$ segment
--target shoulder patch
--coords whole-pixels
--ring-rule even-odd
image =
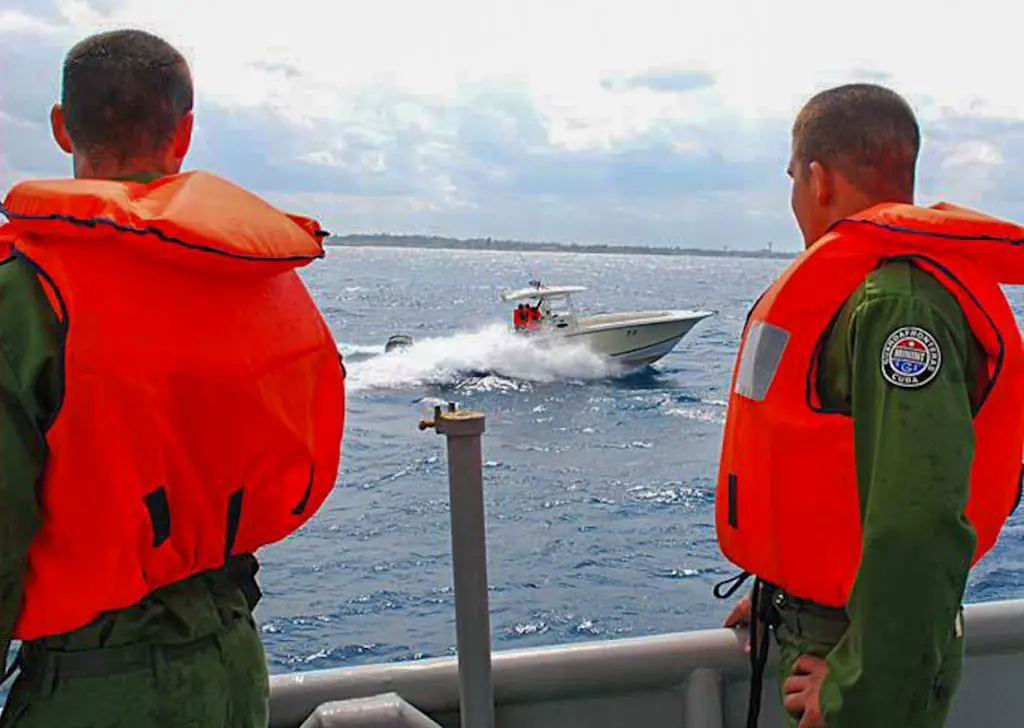
[[[923,328],[916,326],[905,326],[895,330],[888,336],[883,347],[881,357],[881,371],[885,380],[892,385],[902,388],[919,388],[929,383],[938,375],[942,362],[942,355],[940,347],[932,334]]]

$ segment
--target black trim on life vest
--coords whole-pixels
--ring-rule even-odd
[[[751,306],[746,315],[742,331],[745,334],[752,315],[761,301],[773,286],[770,285],[759,295],[752,306]]]
[[[940,272],[963,290],[983,315],[995,333],[1000,348],[994,369],[976,407],[972,404],[972,412],[975,417],[988,398],[1002,370],[1005,356],[1005,342],[994,320],[970,289],[947,267],[927,255],[918,254],[881,257],[872,272],[892,262],[904,262],[933,277],[935,275],[917,263],[923,261]],[[808,371],[806,391],[806,400],[809,408],[816,413],[848,416],[852,413],[836,408],[830,408],[815,404],[813,394],[817,393],[819,402],[821,398],[817,381],[826,344],[838,318],[849,299],[847,298],[833,316],[816,344]],[[939,280],[940,285],[946,286]]]
[[[228,562],[232,555],[240,524],[244,488],[240,488],[231,495],[229,500],[227,518],[225,539],[224,558],[225,564]]]
[[[58,389],[53,409],[41,427],[44,434],[48,434],[62,409],[66,395],[66,358],[67,342],[70,325],[69,314],[63,295],[53,279],[38,263],[18,248],[14,246],[12,258],[20,258],[32,268],[45,285],[49,285],[53,292],[60,310],[54,312],[58,318],[59,338],[56,364],[60,369],[57,377]]]
[[[822,404],[823,399],[821,389],[821,370],[826,347],[837,321],[850,297],[847,297],[833,315],[818,340],[812,352],[806,380],[806,402],[809,409],[816,413],[827,415],[852,416],[852,412],[838,407],[827,407]],[[817,395],[817,402],[814,400]]]
[[[292,510],[292,514],[297,516],[302,514],[305,510],[311,497],[314,481],[314,468],[311,464],[310,468],[309,479],[302,498],[296,507]]]
[[[915,254],[915,255],[896,256],[884,259],[885,262],[902,261],[915,265],[915,260],[921,260],[935,267],[963,290],[986,319],[994,332],[999,346],[999,351],[994,369],[976,407],[972,404],[973,414],[976,416],[987,401],[1002,371],[1005,357],[1005,344],[1002,334],[994,320],[974,294],[949,268],[926,255]],[[968,325],[968,330],[972,329],[965,313],[963,312]],[[931,275],[926,269],[917,266],[920,270]]]
[[[995,322],[968,287],[961,282],[957,276],[944,265],[923,254],[913,254],[882,259],[887,261],[920,259],[932,265],[963,289],[989,322],[996,334],[1000,349],[996,365],[989,382],[975,411],[976,415],[984,405],[993,389],[1004,364],[1005,346],[1001,333]],[[891,225],[877,221],[852,218],[845,218],[832,224],[826,232],[830,231],[843,223],[852,223],[869,225],[894,232],[946,239],[966,241],[970,240],[1000,242],[1016,246],[1024,246],[1024,239],[984,235],[965,235],[919,230]]]
[[[1014,514],[1019,506],[1024,495],[1024,462],[1022,465],[1019,477],[1017,496],[1009,514],[1011,516]]]
[[[169,539],[171,532],[171,521],[169,504],[165,487],[162,486],[146,495],[144,499],[149,515],[153,533],[152,545],[156,549]]]
[[[139,228],[121,224],[106,218],[82,218],[54,213],[47,215],[29,215],[13,212],[0,204],[0,212],[10,220],[49,221],[65,222],[82,227],[94,228],[98,225],[106,225],[119,232],[140,235],[152,235],[163,241],[179,245],[186,248],[202,252],[212,253],[231,258],[255,262],[271,262],[310,261],[322,258],[326,255],[323,245],[318,255],[313,256],[299,255],[276,257],[259,256],[236,253],[197,243],[191,243],[167,234],[154,227]],[[330,232],[319,230],[312,234],[319,238],[328,236]]]
[[[878,221],[854,218],[844,218],[835,222],[827,228],[826,233],[830,232],[843,223],[864,224],[899,233],[904,233],[946,239],[967,241],[969,240],[1001,242],[1016,246],[1024,246],[1024,238],[1011,238],[1003,236],[975,235],[966,235],[914,229],[897,226]]]

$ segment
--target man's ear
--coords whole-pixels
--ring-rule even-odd
[[[51,109],[50,115],[51,127],[54,140],[63,151],[68,154],[73,154],[72,144],[66,126],[64,111],[60,104],[54,104]]]
[[[189,110],[179,121],[175,132],[172,152],[179,166],[187,155],[191,144],[192,136],[194,125],[194,118],[193,113]]]
[[[811,186],[811,190],[818,207],[827,208],[831,203],[834,193],[834,185],[831,173],[820,162],[812,161],[808,166],[808,173],[810,177]]]

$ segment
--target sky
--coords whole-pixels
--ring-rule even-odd
[[[882,82],[906,96],[919,116],[925,141],[919,166],[919,202],[947,200],[1024,220],[1024,89],[1015,55],[1024,13],[1003,0],[962,3],[862,0],[854,2],[727,0],[287,0],[0,0],[0,189],[27,177],[68,176],[72,167],[50,138],[47,112],[59,95],[60,62],[72,43],[91,33],[121,27],[140,27],[162,36],[181,50],[190,63],[197,93],[195,138],[186,169],[207,169],[248,187],[290,211],[312,215],[334,234],[385,232],[465,237],[743,249],[797,250],[801,243],[789,208],[788,157],[791,120],[807,98],[823,88],[852,81]]]

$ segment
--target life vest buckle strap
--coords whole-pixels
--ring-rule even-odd
[[[757,728],[761,707],[764,672],[770,646],[770,632],[779,626],[779,616],[771,597],[774,588],[764,582],[760,578],[756,578],[751,597],[752,602],[749,623],[751,677],[746,728]],[[765,633],[759,637],[759,626],[764,626]]]
[[[715,585],[713,589],[714,596],[719,599],[728,599],[734,595],[752,575],[750,572],[742,571],[740,573]]]

